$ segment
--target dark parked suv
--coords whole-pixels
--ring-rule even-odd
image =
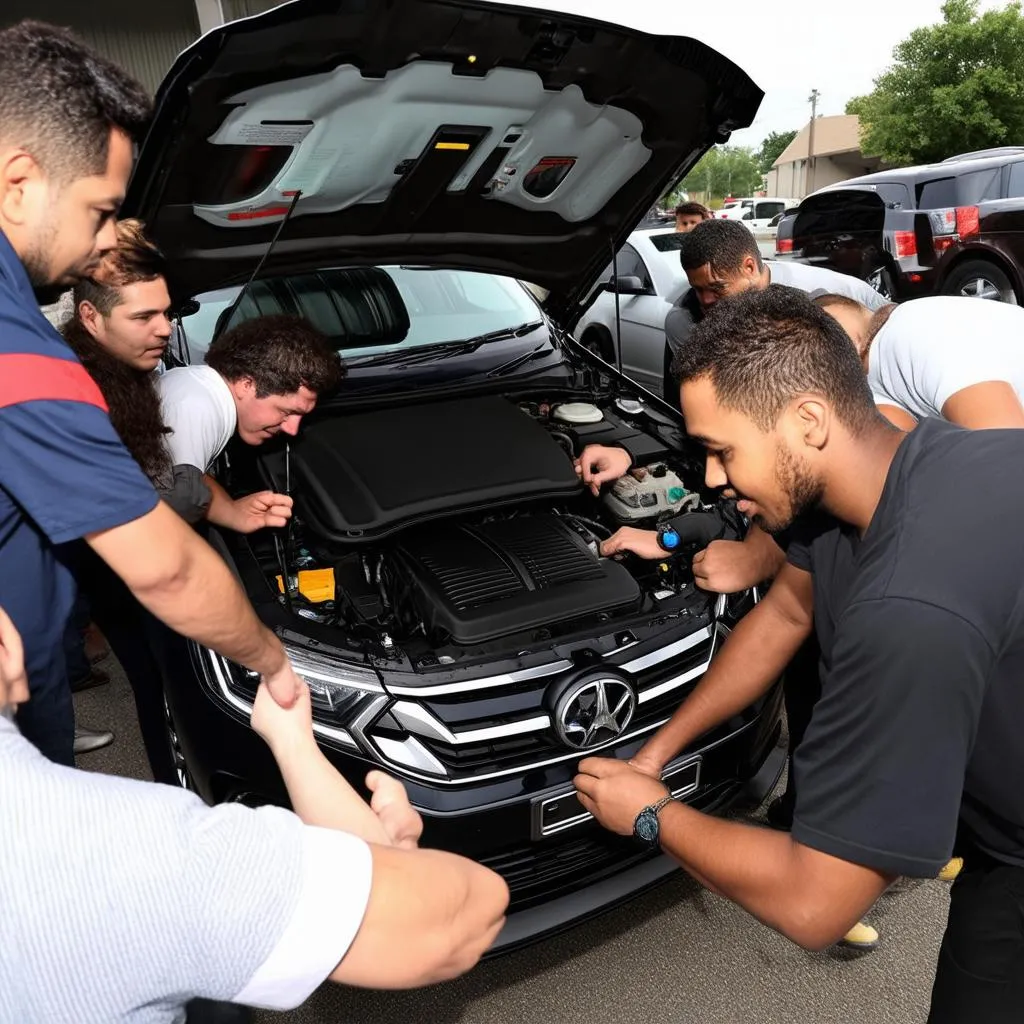
[[[959,155],[940,163],[881,172],[841,182],[810,195],[780,224],[776,242],[777,257],[821,265],[863,278],[895,301],[932,294],[965,295],[1018,303],[1024,302],[1024,148],[1011,147]]]
[[[334,340],[348,363],[342,391],[306,419],[298,437],[233,449],[217,473],[236,492],[269,485],[295,498],[293,526],[248,537],[212,530],[211,541],[234,568],[263,620],[279,633],[312,694],[316,735],[330,759],[356,786],[374,765],[400,776],[426,821],[425,842],[472,856],[501,872],[512,889],[512,913],[497,946],[505,949],[609,907],[669,875],[673,863],[596,826],[573,796],[572,779],[581,756],[630,756],[692,690],[756,592],[720,598],[695,589],[687,558],[658,563],[600,558],[599,542],[621,524],[648,524],[683,511],[735,537],[744,531],[733,504],[704,488],[702,455],[686,440],[680,415],[580,347],[562,328],[635,223],[709,145],[752,121],[762,94],[738,68],[696,41],[658,38],[580,18],[457,0],[303,0],[209,33],[178,60],[162,89],[124,209],[143,218],[169,258],[183,311],[174,351],[182,360],[199,359],[212,337],[239,320],[283,312],[306,317]],[[286,802],[283,785],[269,753],[247,724],[257,682],[246,670],[203,648],[177,640],[165,661],[168,732],[182,781],[211,801]],[[778,688],[698,741],[668,767],[671,790],[703,809],[722,809],[751,787],[771,785],[778,772]],[[592,442],[625,445],[647,471],[595,497],[578,482],[571,460]]]

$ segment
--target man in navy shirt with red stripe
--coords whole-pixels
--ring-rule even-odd
[[[265,675],[278,703],[293,704],[300,685],[277,638],[261,624],[224,562],[157,495],[112,428],[100,390],[38,308],[42,291],[66,288],[93,271],[102,253],[116,245],[115,220],[132,166],[132,145],[149,117],[149,103],[140,86],[113,65],[87,50],[70,33],[39,23],[25,22],[0,32],[0,601],[23,636],[32,698],[19,713],[20,730],[54,761],[73,765],[73,711],[61,641],[73,597],[73,583],[54,548],[83,536],[147,607],[172,628]]]

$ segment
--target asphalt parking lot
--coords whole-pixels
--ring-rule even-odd
[[[868,918],[882,932],[882,947],[867,955],[834,950],[809,955],[683,875],[611,914],[527,949],[484,964],[464,978],[428,989],[405,993],[379,993],[325,986],[301,1009],[287,1014],[259,1014],[260,1024],[279,1021],[294,1024],[580,1024],[792,1024],[924,1024],[929,992],[948,900],[948,887],[938,881],[914,883],[883,897]],[[115,676],[111,684],[76,696],[79,719],[83,725],[112,728],[118,736],[115,745],[80,760],[83,768],[145,778],[146,766],[129,687],[110,659],[103,666]]]

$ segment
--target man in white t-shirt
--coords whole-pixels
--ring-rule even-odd
[[[7,827],[0,829],[0,946],[0,1020],[181,1024],[185,1004],[198,997],[278,1010],[295,1008],[325,979],[363,987],[410,988],[452,978],[473,966],[499,933],[508,899],[507,885],[491,870],[451,853],[416,848],[423,825],[399,782],[376,770],[366,777],[372,803],[362,801],[319,750],[314,737],[308,688],[290,709],[280,708],[261,683],[251,725],[267,742],[281,772],[295,813],[271,806],[254,810],[235,804],[207,807],[197,795],[179,788],[74,770],[48,761],[16,730],[11,711],[29,698],[21,640],[5,612],[0,608],[0,800]]]
[[[813,297],[820,306],[841,324],[859,351],[878,409],[899,427],[911,429],[921,417],[940,417],[968,428],[1024,427],[1024,309],[1015,305],[965,297],[943,296],[926,297],[875,311],[843,295],[827,294]]]
[[[206,518],[244,533],[265,526],[282,526],[291,514],[291,498],[267,491],[234,502],[208,472],[236,432],[243,442],[256,446],[281,433],[294,437],[304,416],[313,411],[319,395],[335,388],[343,375],[339,355],[326,337],[301,318],[277,315],[245,321],[215,339],[207,352],[205,365],[175,368],[162,375],[158,384],[163,421],[170,430],[167,441],[173,465],[197,467],[212,495]]]

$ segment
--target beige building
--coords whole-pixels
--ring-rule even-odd
[[[1,0],[0,5],[0,27],[28,18],[45,21],[71,28],[94,49],[118,63],[154,92],[178,54],[208,29],[226,21],[259,13],[279,5],[282,0],[152,0],[148,3],[137,0]]]
[[[866,157],[860,152],[859,131],[859,118],[855,115],[821,116],[814,121],[813,153],[811,151],[810,123],[803,128],[775,162],[766,176],[766,194],[796,198],[802,198],[811,192],[846,179],[884,169],[885,165],[876,157]]]

